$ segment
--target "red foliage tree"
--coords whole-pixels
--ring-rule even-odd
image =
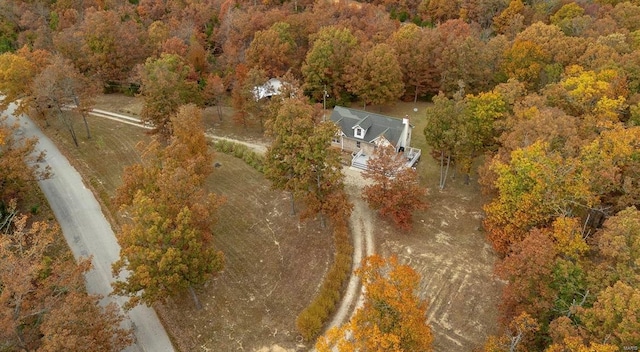
[[[413,169],[405,166],[406,159],[396,152],[394,146],[380,146],[368,163],[368,168],[363,175],[366,179],[372,180],[373,184],[364,187],[364,197],[372,208],[377,210],[381,216],[390,218],[398,226],[404,230],[410,230],[413,211],[427,208],[424,198],[427,193],[426,189],[418,184],[417,172]]]

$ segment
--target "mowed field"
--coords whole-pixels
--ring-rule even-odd
[[[197,293],[205,308],[198,312],[187,294],[155,306],[179,351],[209,351],[252,350],[275,344],[288,348],[304,346],[295,330],[295,318],[313,297],[332,260],[333,246],[330,231],[321,229],[317,221],[299,222],[297,216],[291,216],[288,195],[272,190],[263,176],[240,160],[223,154],[216,154],[215,160],[219,165],[207,182],[209,189],[227,199],[220,209],[216,229],[215,246],[225,254],[226,266],[224,271]],[[120,183],[122,172],[126,166],[139,161],[135,146],[148,138],[143,129],[95,117],[89,117],[92,139],[87,139],[79,119],[76,126],[80,142],[79,149],[74,146],[67,131],[61,128],[55,120],[51,120],[52,125],[45,130],[67,154],[106,205]]]
[[[187,299],[172,300],[157,308],[181,351],[207,351],[252,350],[273,344],[306,351],[293,329],[295,316],[311,298],[331,260],[331,241],[327,232],[320,230],[317,223],[300,223],[290,215],[286,194],[272,191],[261,175],[237,159],[224,155],[217,155],[216,160],[220,165],[209,180],[211,190],[228,198],[220,213],[217,245],[226,255],[227,269],[199,294],[206,308],[198,313],[193,308],[193,303]],[[439,164],[430,155],[423,136],[425,103],[400,103],[391,106],[371,107],[367,110],[397,117],[408,116],[414,126],[412,144],[423,150],[423,157],[417,167],[422,184],[429,188],[429,209],[415,214],[415,228],[409,233],[399,232],[383,221],[376,221],[374,232],[377,252],[386,255],[394,254],[421,274],[420,295],[429,301],[428,320],[434,331],[434,347],[437,352],[470,351],[482,345],[487,335],[496,332],[497,307],[501,286],[492,274],[495,255],[485,240],[481,225],[483,199],[474,174],[470,185],[464,185],[462,177],[450,177],[444,190],[438,190]],[[133,147],[139,140],[147,138],[141,129],[92,117],[90,123],[95,136],[90,142],[81,136],[83,145],[76,150],[68,140],[66,131],[57,132],[61,141],[85,169],[86,174],[100,193],[111,194],[120,181],[121,169],[138,159]],[[204,116],[210,131],[220,135],[252,140],[262,140],[260,130],[253,126],[247,130],[232,123],[230,108],[224,108],[222,120],[211,107]],[[140,110],[139,100],[111,94],[98,101],[98,108],[122,113],[137,114]],[[101,157],[108,145],[110,158]],[[92,160],[93,150],[101,151]]]

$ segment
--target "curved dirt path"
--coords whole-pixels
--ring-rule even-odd
[[[99,109],[93,109],[88,113],[94,116],[104,118],[138,127],[147,129],[151,129],[151,127],[145,124],[138,118],[111,112]],[[216,135],[210,132],[206,132],[205,136],[213,140],[224,140],[244,145],[257,152],[262,154],[266,153],[267,147],[266,145],[262,144],[239,140]]]
[[[359,194],[361,190],[362,181],[361,176],[348,174],[360,172],[346,167],[345,174],[348,175],[345,179],[350,197],[354,205],[353,211],[351,215],[350,222],[354,251],[352,269],[348,285],[339,307],[330,323],[327,325],[327,330],[341,325],[348,321],[356,310],[364,304],[364,294],[360,280],[353,272],[360,267],[362,259],[375,253],[375,248],[373,232],[373,228],[370,219],[374,215]]]
[[[44,163],[50,166],[53,176],[48,179],[38,182],[48,201],[62,230],[64,236],[75,258],[84,258],[92,256],[93,268],[85,276],[87,292],[104,296],[102,303],[116,302],[121,308],[126,298],[109,296],[112,290],[111,284],[114,280],[110,265],[119,258],[120,247],[113,232],[92,192],[86,188],[80,175],[47,136],[24,115],[17,118],[12,114],[16,107],[12,105],[6,112],[10,123],[19,122],[19,132],[26,137],[36,137],[38,141],[35,152],[46,151],[46,157]],[[136,342],[125,351],[142,351],[155,352],[174,351],[172,343],[153,309],[146,306],[138,306],[124,314],[129,319],[124,323],[133,327]]]

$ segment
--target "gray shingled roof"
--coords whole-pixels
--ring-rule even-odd
[[[364,111],[335,106],[331,115],[330,119],[339,126],[344,134],[348,137],[354,138],[354,127],[359,126],[367,131],[362,141],[370,142],[382,135],[395,146],[397,143],[403,130],[403,126],[402,119],[395,118],[387,116]]]

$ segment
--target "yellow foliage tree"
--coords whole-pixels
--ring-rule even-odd
[[[337,351],[342,352],[369,351],[387,352],[432,351],[432,346],[433,337],[430,328],[426,322],[427,303],[416,296],[416,291],[421,277],[408,265],[401,265],[395,256],[388,259],[375,255],[364,259],[362,266],[357,272],[362,279],[365,295],[365,302],[363,307],[357,311],[349,323],[331,330],[324,336],[319,339],[316,347],[319,352]]]

